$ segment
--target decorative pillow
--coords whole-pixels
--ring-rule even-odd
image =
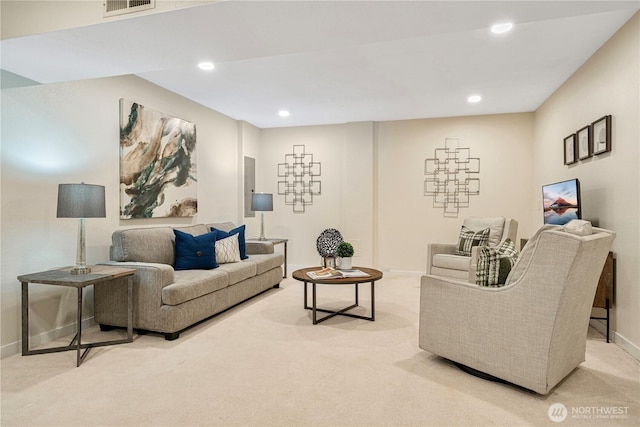
[[[489,237],[490,229],[486,228],[480,231],[475,232],[462,225],[461,230],[458,242],[455,253],[458,255],[471,256],[471,251],[473,246],[483,246],[487,244]]]
[[[239,262],[241,261],[239,247],[239,232],[228,237],[222,239],[215,242],[215,252],[216,260],[218,264]]]
[[[212,227],[211,230],[218,232],[218,239],[222,239],[232,236],[230,235],[238,234],[238,240],[240,256],[241,260],[247,259],[249,258],[246,254],[245,224],[235,228],[227,232]]]
[[[518,253],[515,244],[507,237],[501,244],[494,248],[487,246],[483,246],[479,248],[479,253],[476,274],[476,284],[480,286],[493,287],[500,287],[504,285],[510,272],[518,257]]]
[[[219,267],[216,261],[215,246],[217,232],[212,232],[196,236],[174,229],[176,257],[175,264],[175,270],[204,269],[213,269]]]
[[[582,220],[576,220],[574,219],[565,224],[564,229],[568,232],[575,235],[581,236],[585,236],[593,234],[592,225],[590,221]]]

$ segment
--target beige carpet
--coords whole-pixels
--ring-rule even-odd
[[[136,335],[134,343],[93,349],[81,367],[75,368],[75,353],[69,352],[22,357],[18,354],[1,360],[1,426],[192,426],[209,425],[232,426],[545,426],[640,425],[640,365],[635,359],[591,330],[585,362],[546,398],[513,386],[482,380],[464,373],[450,363],[417,348],[419,277],[387,275],[376,287],[376,322],[338,317],[316,326],[311,324],[309,311],[303,309],[302,284],[287,278],[280,287],[183,333],[178,340],[170,342],[158,335]],[[352,298],[352,287],[321,287],[319,302],[330,305]],[[552,422],[547,413],[554,403],[563,403],[570,413],[563,423]],[[368,305],[368,285],[361,287],[361,304]],[[89,335],[107,336],[94,327]]]

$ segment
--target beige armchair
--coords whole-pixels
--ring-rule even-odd
[[[496,288],[481,287],[467,282],[428,275],[422,277],[421,284],[419,332],[420,348],[470,368],[545,395],[585,359],[586,339],[591,308],[600,274],[615,236],[612,231],[594,228],[589,225],[586,235],[575,235],[568,231],[569,227],[545,226],[529,240],[511,271],[504,287]]]
[[[427,274],[449,277],[466,280],[475,284],[475,274],[478,256],[478,247],[473,248],[470,256],[456,255],[457,244],[430,243],[427,248],[427,266],[426,270]],[[517,220],[501,217],[471,217],[464,220],[463,225],[473,231],[478,231],[488,228],[490,229],[489,240],[489,246],[496,246],[507,238],[510,238],[516,244],[518,224]]]

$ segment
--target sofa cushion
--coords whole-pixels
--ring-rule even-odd
[[[218,223],[209,223],[205,225],[210,229],[215,228],[223,231],[228,232],[237,227],[235,225],[233,222],[222,222]]]
[[[490,229],[487,228],[477,231],[472,230],[463,225],[459,237],[457,246],[455,252],[458,255],[467,256],[471,256],[472,247],[477,246],[482,246],[487,244],[489,237]]]
[[[175,270],[203,269],[208,270],[218,267],[216,260],[215,245],[217,233],[215,231],[196,236],[174,229],[175,237],[175,249],[176,253],[175,266]]]
[[[127,261],[157,263],[173,265],[175,260],[174,239],[174,234],[171,227],[153,227],[151,228],[136,228],[116,230],[112,235],[111,260],[123,262]]]
[[[190,234],[194,236],[198,236],[204,234],[205,234],[211,231],[206,225],[202,224],[193,224],[195,225],[185,226],[173,227],[173,228],[183,232],[186,233]]]
[[[228,286],[229,282],[229,275],[225,272],[217,269],[215,270],[185,270],[175,271],[174,276],[174,283],[163,288],[161,294],[162,304],[169,305],[178,305],[224,288]]]
[[[435,254],[432,259],[432,266],[434,267],[457,270],[464,271],[468,271],[470,266],[471,261],[471,257],[465,256],[456,255],[448,254]]]
[[[262,274],[277,267],[281,266],[284,262],[284,257],[282,253],[274,253],[272,254],[268,254],[252,255],[250,259],[242,262],[247,262],[252,261],[256,266],[256,274]]]
[[[215,227],[211,227],[211,231],[216,231],[218,234],[218,239],[226,238],[234,234],[238,234],[240,257],[243,261],[249,257],[246,254],[245,224],[227,231]]]
[[[228,285],[231,286],[249,278],[256,276],[257,272],[256,264],[252,261],[253,257],[251,259],[239,262],[233,263],[229,263],[220,265],[219,270],[220,270],[228,274]]]
[[[476,274],[476,282],[479,286],[500,287],[504,285],[509,274],[518,257],[518,253],[515,244],[508,238],[496,247],[483,246],[479,248],[479,253]]]
[[[218,264],[232,263],[241,261],[239,247],[238,235],[237,233],[228,237],[221,239],[216,240],[215,245],[215,250],[216,260]]]
[[[477,232],[489,228],[490,230],[487,244],[494,247],[498,245],[502,239],[504,233],[505,219],[504,217],[469,217],[464,220],[463,225],[472,231]]]

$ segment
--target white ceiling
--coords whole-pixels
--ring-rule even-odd
[[[376,121],[534,111],[547,98],[639,9],[640,1],[442,1],[276,1],[229,1],[107,22],[95,25],[1,41],[1,68],[42,83],[133,74],[229,116],[262,128],[364,121]],[[515,24],[511,33],[495,36],[488,30],[492,24],[508,20]],[[216,63],[215,71],[203,72],[195,64],[206,59]],[[465,102],[469,94],[482,94],[483,102],[474,105]],[[283,118],[276,113],[281,109],[291,110],[291,117]]]

